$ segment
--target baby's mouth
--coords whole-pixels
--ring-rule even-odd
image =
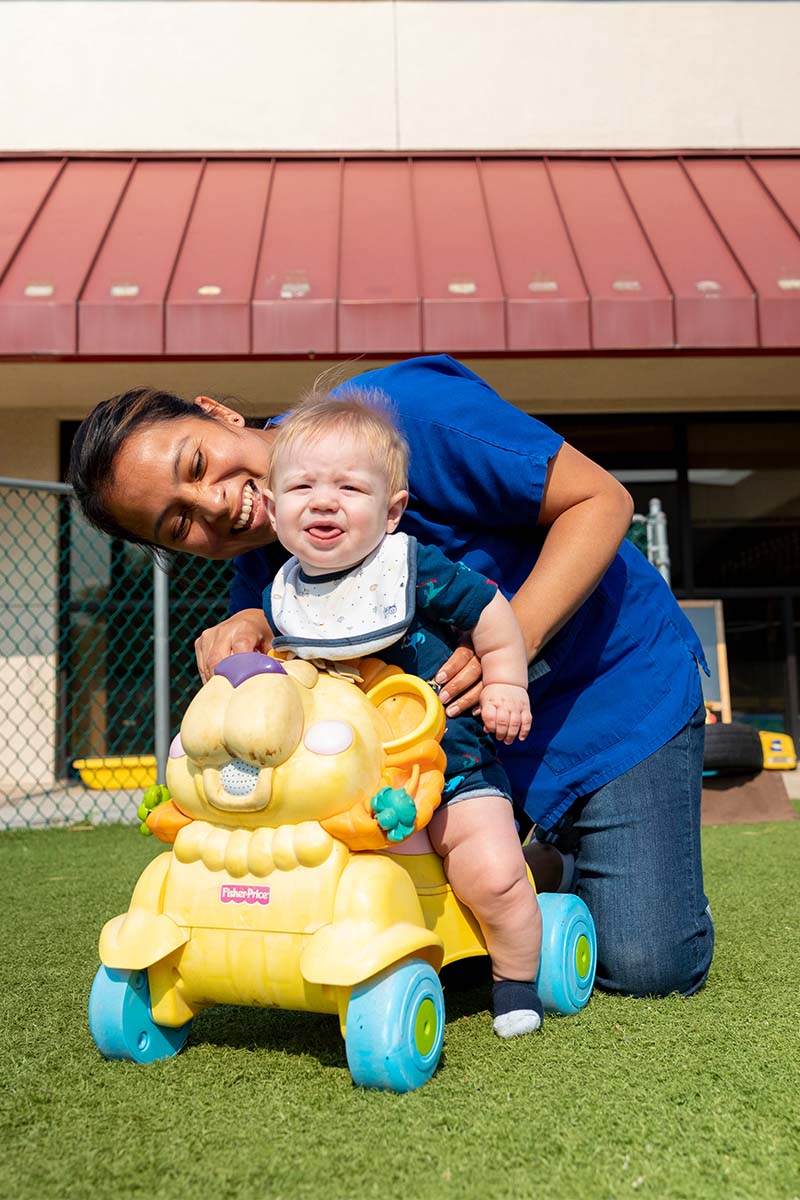
[[[249,480],[244,484],[242,506],[239,515],[233,525],[233,531],[238,533],[250,528],[252,524],[257,506],[257,502],[260,498],[254,483]]]
[[[336,540],[343,534],[343,530],[339,527],[331,524],[315,524],[307,527],[306,531],[308,535],[313,541],[324,544],[332,542]]]

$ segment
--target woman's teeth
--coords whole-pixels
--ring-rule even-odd
[[[249,522],[254,504],[254,493],[251,483],[246,483],[244,489],[244,497],[241,511],[236,521],[233,526],[233,530],[240,530],[245,528]]]

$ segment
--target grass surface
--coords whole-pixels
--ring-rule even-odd
[[[797,824],[717,827],[704,830],[707,886],[717,926],[717,954],[707,988],[691,1000],[638,1001],[596,994],[585,1011],[570,1019],[548,1018],[543,1035],[503,1043],[492,1034],[487,986],[446,992],[448,1020],[442,1066],[427,1087],[404,1096],[354,1090],[335,1019],[311,1014],[220,1008],[196,1018],[187,1048],[176,1059],[146,1067],[102,1060],[88,1035],[86,1009],[102,923],[127,907],[134,881],[158,848],[127,827],[0,834],[3,949],[0,958],[0,1057],[1,1065],[0,1198],[145,1197],[157,1200],[210,1197],[274,1200],[310,1197],[470,1197],[602,1200],[633,1195],[666,1198],[800,1198],[800,1060],[797,950],[800,908],[796,883],[800,828]]]

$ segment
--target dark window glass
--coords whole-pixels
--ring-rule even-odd
[[[636,513],[647,516],[652,498],[660,500],[667,522],[672,587],[680,589],[683,585],[682,545],[679,534],[677,452],[675,429],[672,420],[639,419],[611,416],[599,418],[553,418],[549,421],[574,447],[612,473],[623,483],[632,496]]]
[[[748,722],[763,730],[786,732],[785,654],[786,650],[781,619],[781,601],[777,598],[763,599],[726,599],[723,604],[733,720]]]
[[[689,480],[695,578],[696,585],[702,588],[796,586],[800,577],[800,421],[761,421],[691,422],[688,427]]]

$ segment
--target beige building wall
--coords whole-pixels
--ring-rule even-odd
[[[724,148],[800,146],[800,55],[800,5],[767,0],[670,2],[537,2],[533,0],[332,0],[328,3],[289,0],[255,3],[250,0],[155,0],[145,3],[122,0],[6,0],[0,6],[0,70],[5,98],[0,110],[0,148],[9,150],[200,149],[326,150]]]
[[[57,566],[58,548],[58,516],[55,496],[37,492],[0,487],[0,791],[13,795],[18,790],[44,789],[53,783],[55,758]]]

